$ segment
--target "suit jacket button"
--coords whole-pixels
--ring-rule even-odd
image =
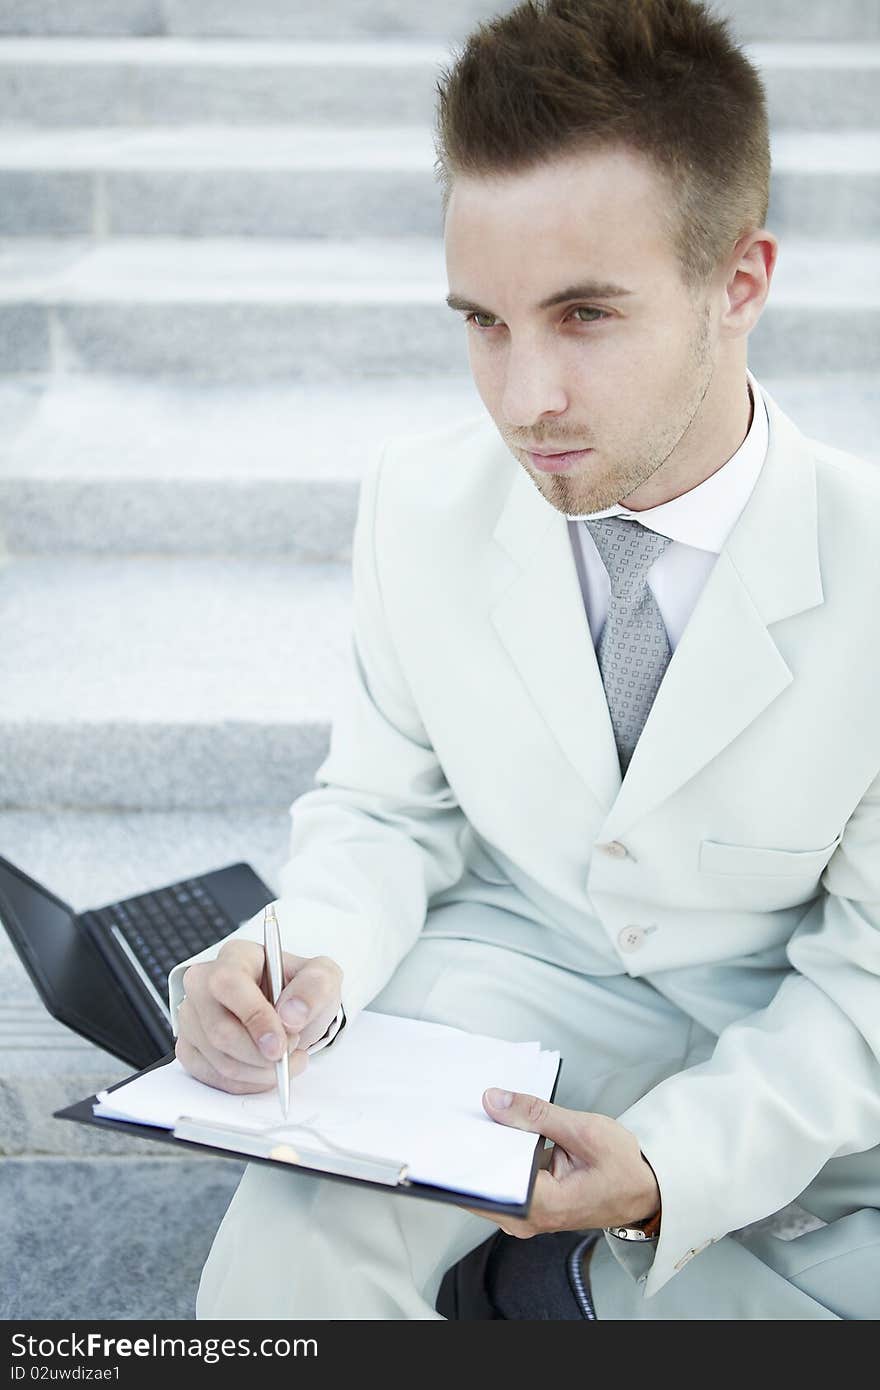
[[[598,846],[606,855],[616,858],[623,858],[628,857],[629,852],[624,844],[618,841],[611,841]]]
[[[618,933],[618,943],[622,951],[630,952],[639,949],[644,940],[646,933],[644,929],[633,925],[629,925]]]

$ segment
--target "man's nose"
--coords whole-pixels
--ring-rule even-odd
[[[527,430],[544,417],[558,415],[564,412],[569,404],[567,392],[558,366],[546,354],[532,353],[510,353],[507,364],[501,405],[504,416],[511,426]]]

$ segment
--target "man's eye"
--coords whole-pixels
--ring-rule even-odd
[[[609,312],[586,306],[577,306],[569,312],[573,314],[590,314],[598,317],[576,320],[583,323],[597,322],[610,317]],[[495,319],[491,314],[475,311],[466,315],[465,322],[472,323],[478,330],[489,331],[494,324],[485,324],[477,321],[481,319]]]

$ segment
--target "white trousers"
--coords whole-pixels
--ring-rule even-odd
[[[452,1204],[389,1193],[253,1163],[246,1170],[216,1236],[202,1274],[195,1311],[198,1319],[440,1319],[433,1305],[445,1270],[498,1229],[495,1223]],[[377,1011],[428,1020],[513,1040],[535,1039],[563,1054],[555,1102],[562,1106],[616,1117],[664,1078],[708,1057],[715,1036],[644,981],[625,975],[587,976],[524,953],[470,938],[480,913],[501,911],[482,904],[460,902],[429,912],[426,931],[370,1007]],[[650,1299],[612,1256],[608,1237],[599,1240],[589,1273],[598,1319],[804,1319],[875,1318],[880,1316],[880,1173],[877,1150],[832,1161],[798,1201],[828,1224],[786,1242],[757,1228],[710,1245]],[[431,925],[450,935],[430,935]]]

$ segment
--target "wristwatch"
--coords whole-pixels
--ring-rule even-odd
[[[662,1210],[662,1204],[652,1216],[641,1222],[625,1226],[614,1226],[605,1229],[608,1234],[622,1240],[639,1241],[655,1241],[659,1238]]]
[[[309,1055],[329,1045],[345,1027],[346,1019],[343,1006],[341,1004],[336,1016],[323,1035],[305,1050]]]

